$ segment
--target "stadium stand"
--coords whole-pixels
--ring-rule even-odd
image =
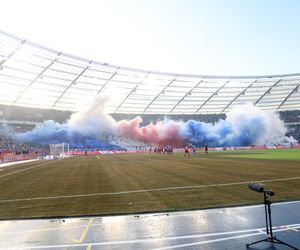
[[[23,121],[35,123],[42,122],[46,120],[50,120],[53,119],[58,122],[61,123],[66,122],[66,118],[67,119],[70,117],[71,113],[70,111],[66,111],[50,109],[29,108],[25,108],[20,106],[0,105],[0,110],[1,112],[0,119],[6,120],[11,122],[14,121]]]
[[[300,110],[293,110],[291,111],[280,111],[279,113],[281,118],[286,124],[295,123],[299,123],[300,121]]]
[[[72,111],[53,110],[33,108],[14,106],[0,105],[0,124],[5,124],[18,132],[24,132],[33,129],[37,124],[45,121],[46,120],[53,120],[60,123],[65,123],[71,117]],[[226,114],[196,114],[192,115],[188,114],[176,115],[150,114],[125,114],[117,113],[111,115],[115,120],[119,121],[125,119],[131,119],[139,115],[143,120],[140,126],[145,126],[150,123],[154,123],[160,120],[164,120],[166,117],[178,121],[178,120],[187,121],[191,119],[207,123],[216,123],[218,120],[226,118]],[[280,116],[281,120],[283,120],[288,129],[287,136],[293,136],[296,140],[300,140],[300,110],[288,110],[278,112]],[[110,144],[109,149],[113,148]]]
[[[287,135],[292,136],[299,141],[300,121],[300,73],[290,74],[250,76],[227,76],[195,75],[175,73],[159,72],[131,68],[94,61],[53,50],[0,30],[0,83],[3,90],[0,94],[0,127],[10,128],[17,132],[23,132],[31,130],[38,124],[48,120],[52,120],[59,123],[66,123],[72,113],[78,111],[78,105],[83,97],[90,98],[97,96],[109,96],[117,91],[118,97],[110,101],[106,108],[115,120],[131,119],[138,115],[143,118],[142,126],[169,118],[176,121],[180,120],[187,121],[191,119],[207,123],[216,123],[219,119],[226,119],[226,113],[236,106],[250,103],[263,110],[276,110],[288,128]],[[16,150],[18,142],[4,133],[1,140],[2,147]],[[115,149],[115,146],[109,143],[109,138],[102,138],[97,147],[102,148]],[[18,151],[25,149],[29,151],[40,146],[30,144],[21,146]],[[60,143],[55,141],[51,143]]]
[[[299,143],[300,139],[300,110],[295,110],[291,111],[283,111],[279,112],[279,114],[281,118],[284,122],[288,130],[286,135],[294,137]]]

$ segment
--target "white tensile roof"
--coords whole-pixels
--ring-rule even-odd
[[[91,98],[97,95],[115,97],[110,100],[107,107],[108,113],[165,114],[200,114],[228,112],[233,106],[249,102],[263,109],[280,111],[300,109],[300,73],[291,74],[256,76],[220,76],[194,75],[158,72],[130,68],[89,60],[53,50],[0,31],[0,104],[76,111],[81,98]]]

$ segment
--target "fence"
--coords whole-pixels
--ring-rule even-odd
[[[0,163],[3,163],[17,161],[28,160],[37,158],[37,153],[33,152],[34,153],[22,154],[16,154],[16,152],[12,151],[4,151],[0,153]]]

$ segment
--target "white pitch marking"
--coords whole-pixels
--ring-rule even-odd
[[[205,188],[210,187],[219,187],[223,186],[242,185],[247,184],[250,182],[269,182],[282,181],[295,180],[300,179],[300,177],[291,177],[289,178],[284,178],[268,180],[249,181],[241,182],[217,184],[199,185],[192,186],[172,187],[167,188],[147,189],[138,190],[126,191],[115,192],[99,193],[81,194],[75,195],[51,196],[38,197],[26,198],[22,198],[12,199],[0,200],[0,203],[16,202],[21,201],[42,200],[55,199],[57,199],[74,198],[83,197],[104,196],[111,195],[120,195],[127,194],[142,193],[147,192],[168,191],[170,190],[189,189]],[[20,171],[25,171],[32,168],[37,167],[38,166],[33,166],[35,167],[27,168],[29,169],[19,170]],[[13,174],[14,173],[10,173],[6,175]],[[4,176],[0,176],[0,178],[2,177]]]
[[[15,166],[19,164],[28,163],[35,161],[39,161],[39,159],[32,159],[30,160],[16,161],[12,162],[8,162],[2,163],[0,164],[0,168],[4,168],[12,166]]]
[[[26,171],[32,169],[42,166],[46,165],[51,163],[52,162],[48,162],[40,164],[27,168],[26,168],[12,172],[5,174],[0,176],[0,178],[4,177],[18,173]]]

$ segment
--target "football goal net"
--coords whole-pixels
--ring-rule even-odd
[[[49,144],[50,150],[50,156],[52,156],[54,158],[63,158],[67,156],[69,156],[69,144],[67,143],[62,143],[60,144]]]

